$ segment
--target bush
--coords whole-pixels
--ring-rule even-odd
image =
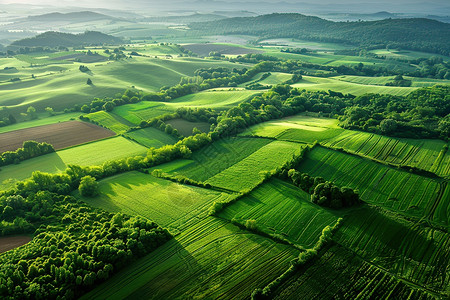
[[[79,187],[79,191],[82,196],[89,197],[93,197],[97,195],[98,195],[98,183],[97,183],[95,178],[89,175],[82,178]]]

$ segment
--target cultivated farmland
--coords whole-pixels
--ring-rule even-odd
[[[117,133],[123,133],[130,129],[131,124],[127,121],[117,116],[104,111],[100,111],[86,115],[86,118],[99,125]]]
[[[126,137],[148,148],[154,147],[157,148],[161,147],[165,145],[175,144],[177,141],[177,139],[165,133],[160,130],[155,128],[150,127],[146,128],[129,132],[124,135]]]
[[[96,125],[85,122],[73,121],[58,123],[22,129],[0,134],[0,152],[10,151],[14,151],[22,146],[23,142],[31,140],[39,142],[45,142],[51,144],[57,150],[80,144],[114,136],[115,134],[111,131]]]

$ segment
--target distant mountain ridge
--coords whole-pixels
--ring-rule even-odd
[[[115,44],[119,44],[124,43],[122,39],[109,35],[100,32],[92,31],[88,31],[84,33],[80,34],[74,34],[51,31],[49,31],[36,36],[32,38],[28,38],[16,41],[11,44],[11,46],[28,47],[36,47],[40,46],[45,47],[57,47],[62,46],[66,47],[85,46],[92,45]]]
[[[397,47],[413,50],[426,51],[450,56],[450,24],[423,18],[388,19],[376,21],[354,22],[334,22],[316,17],[293,13],[275,13],[253,17],[247,17],[231,18],[212,22],[190,23],[190,28],[202,34],[233,34],[254,35],[264,38],[293,38],[320,41],[346,43],[358,46],[371,46],[375,45]]]
[[[118,20],[118,18],[112,17],[107,15],[94,12],[90,11],[82,11],[78,12],[74,12],[66,13],[55,12],[41,15],[29,16],[27,18],[28,21],[49,22],[65,22],[69,21],[80,22],[85,22],[101,20]]]

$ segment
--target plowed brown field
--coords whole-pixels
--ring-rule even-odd
[[[7,151],[14,151],[22,147],[24,141],[28,141],[31,140],[39,142],[45,142],[51,144],[57,150],[84,143],[116,135],[115,133],[109,130],[90,123],[77,121],[69,121],[55,124],[41,126],[13,131],[0,134],[0,153]]]

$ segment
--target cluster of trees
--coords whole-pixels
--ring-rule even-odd
[[[90,103],[84,105],[79,108],[83,113],[88,113],[100,111],[100,110],[111,111],[117,106],[134,103],[141,101],[142,94],[138,91],[127,89],[123,94],[119,94],[113,99],[109,98],[99,99],[101,98],[96,98]]]
[[[152,222],[139,217],[130,218],[121,214],[113,214],[87,207],[80,201],[72,197],[58,195],[47,192],[39,192],[24,199],[19,196],[0,197],[0,203],[20,207],[19,212],[26,211],[40,216],[42,223],[36,231],[33,241],[23,247],[10,251],[4,255],[0,256],[0,298],[31,299],[73,299],[80,296],[108,278],[115,272],[140,257],[146,255],[171,238],[169,233]]]
[[[80,65],[79,68],[80,71],[83,72],[89,72],[90,70],[87,66],[83,65]]]
[[[350,207],[361,203],[358,193],[348,187],[344,187],[340,188],[333,183],[326,181],[321,177],[312,177],[305,173],[301,173],[294,169],[290,169],[287,174],[288,178],[292,181],[293,184],[299,187],[303,190],[311,194],[311,201],[316,204],[334,209],[338,209],[346,207]]]
[[[389,82],[384,85],[389,86],[393,86],[406,87],[410,87],[412,83],[412,81],[410,80],[404,79],[402,75],[399,75],[395,76],[392,82]]]
[[[450,87],[446,86],[433,86],[435,87],[422,88],[412,92],[406,96],[399,96],[372,94],[367,94],[356,97],[350,105],[346,108],[343,116],[341,116],[341,125],[345,128],[349,128],[384,134],[390,136],[416,138],[441,138],[445,140],[449,139],[450,126],[449,122],[450,116]]]
[[[288,53],[301,54],[305,54],[309,52],[308,49],[304,48],[284,48],[286,49],[281,49],[280,52]]]
[[[3,166],[11,164],[17,164],[22,161],[35,157],[50,153],[55,152],[55,150],[52,145],[45,143],[40,143],[33,141],[25,141],[22,148],[20,148],[15,151],[7,151],[0,154],[0,166]]]

